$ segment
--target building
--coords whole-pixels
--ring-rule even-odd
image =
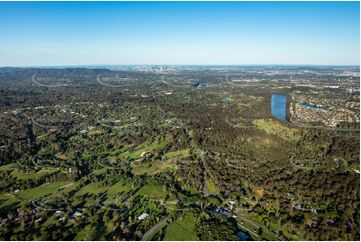
[[[149,214],[145,212],[141,214],[138,218],[138,220],[142,220],[146,219],[149,215]]]

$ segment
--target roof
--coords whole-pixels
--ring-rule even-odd
[[[138,218],[138,220],[142,220],[148,217],[149,215],[149,214],[145,212],[141,214]]]

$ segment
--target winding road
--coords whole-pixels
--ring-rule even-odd
[[[142,241],[144,241],[153,233],[160,227],[165,225],[167,223],[168,217],[162,220],[152,227],[146,232],[144,234],[141,240]]]

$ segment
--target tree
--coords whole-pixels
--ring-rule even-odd
[[[263,230],[261,226],[260,228],[259,226],[257,234],[261,236],[263,234]]]

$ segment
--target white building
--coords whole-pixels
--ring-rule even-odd
[[[138,220],[143,220],[149,216],[149,214],[145,212],[141,214],[138,218]]]

